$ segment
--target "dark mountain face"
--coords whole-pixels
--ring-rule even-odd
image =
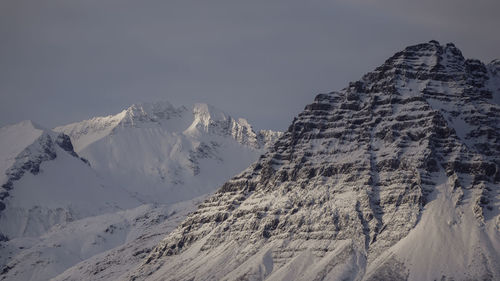
[[[5,208],[5,203],[2,201],[9,196],[9,191],[13,188],[14,182],[20,179],[27,171],[35,175],[40,172],[40,166],[42,162],[52,160],[57,157],[55,146],[58,146],[71,155],[80,159],[84,162],[88,164],[87,160],[78,156],[73,149],[73,148],[70,138],[64,134],[58,134],[55,138],[48,133],[44,132],[34,143],[25,149],[17,156],[16,156],[14,165],[6,171],[6,182],[0,186],[0,212]],[[2,235],[0,230],[0,236]]]
[[[389,59],[384,64],[341,91],[317,95],[313,103],[306,106],[275,145],[252,166],[228,182],[192,214],[152,252],[147,261],[132,277],[142,279],[160,279],[205,280],[226,278],[230,280],[342,280],[407,280],[453,278],[459,280],[468,278],[490,280],[500,278],[500,211],[499,207],[500,177],[500,84],[498,61],[486,65],[477,60],[465,59],[453,44],[441,45],[435,41],[406,48]],[[435,262],[432,257],[442,249],[448,249],[449,261]]]

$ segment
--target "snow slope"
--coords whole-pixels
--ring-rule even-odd
[[[460,194],[453,190],[453,186],[449,184],[445,178],[441,178],[436,181],[437,185],[435,191],[431,195],[432,199],[423,211],[421,219],[414,229],[405,237],[372,262],[367,271],[365,279],[375,278],[399,271],[409,280],[432,280],[444,276],[450,280],[497,280],[500,275],[500,270],[498,266],[500,262],[500,220],[488,219],[484,224],[478,222],[471,208],[471,202],[465,202],[458,204]],[[499,201],[500,197],[496,194],[494,198],[496,211],[494,215],[498,216]],[[394,268],[396,263],[398,267]]]
[[[187,213],[193,210],[197,199],[180,204],[172,205],[157,205],[146,204],[136,208],[86,218],[55,227],[40,237],[13,239],[9,245],[12,251],[21,244],[26,248],[15,255],[9,263],[7,273],[0,276],[0,280],[47,280],[74,266],[80,270],[87,269],[87,264],[93,265],[93,260],[99,260],[98,265],[86,272],[90,276],[100,276],[111,271],[115,274],[124,272],[140,263],[142,259],[164,235],[168,234]],[[106,263],[106,257],[114,255],[120,257],[120,263]]]
[[[78,157],[72,149],[71,144],[68,137],[42,128],[28,120],[17,124],[2,128],[1,142],[6,146],[2,148],[2,157],[0,161],[4,170],[0,172],[3,177],[2,188],[4,209],[0,213],[0,225],[1,233],[9,238],[28,236],[37,236],[42,234],[55,224],[126,208],[138,206],[140,202],[123,190],[110,185],[93,171],[85,160]]]
[[[97,280],[124,279],[128,273],[143,262],[143,260],[154,247],[160,242],[163,237],[171,231],[191,212],[195,210],[196,205],[202,201],[202,198],[198,198],[189,201],[166,206],[144,207],[148,212],[139,212],[135,217],[128,235],[126,241],[119,246],[86,259],[63,272],[52,280]],[[103,234],[103,228],[101,228],[99,233]]]

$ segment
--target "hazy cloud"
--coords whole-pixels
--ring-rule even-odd
[[[496,29],[500,26],[499,1],[426,0],[420,1],[372,0],[314,1],[239,1],[217,0],[213,1],[107,0],[0,0],[0,125],[31,118],[50,127],[99,115],[115,113],[134,102],[166,100],[178,105],[199,102],[208,102],[237,116],[243,116],[260,128],[285,129],[293,117],[319,92],[336,90],[382,63],[386,58],[407,45],[436,39],[442,43],[455,42],[467,57],[474,57],[487,61],[499,56],[500,38]]]

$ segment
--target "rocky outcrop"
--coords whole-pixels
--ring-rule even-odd
[[[261,149],[269,147],[283,133],[274,131],[266,130],[255,131],[245,118],[236,119],[217,109],[207,104],[194,104],[193,111],[194,119],[191,125],[186,131],[189,133],[200,131],[205,132],[211,135],[226,136],[231,137],[241,144],[247,146],[257,149]]]
[[[62,133],[57,134],[45,131],[36,139],[34,143],[25,148],[20,154],[16,156],[14,164],[5,172],[6,176],[6,180],[2,185],[0,189],[0,211],[6,208],[4,201],[9,195],[9,191],[14,187],[14,182],[20,180],[24,174],[28,172],[34,175],[38,174],[41,171],[40,166],[43,162],[55,159],[57,156],[56,145],[73,156],[88,164],[87,160],[78,156],[73,149],[73,148],[70,138],[66,135]]]

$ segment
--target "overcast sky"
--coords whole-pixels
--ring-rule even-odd
[[[292,120],[317,93],[338,90],[384,62],[386,58],[408,45],[436,39],[441,43],[454,42],[466,57],[477,58],[487,62],[500,56],[500,0],[428,0],[412,1],[390,0],[286,1],[190,0],[0,0],[0,126],[28,119],[49,127],[104,115],[115,114],[133,103],[166,100],[176,105],[204,102],[209,103],[237,117],[246,117],[255,127],[285,130]]]

